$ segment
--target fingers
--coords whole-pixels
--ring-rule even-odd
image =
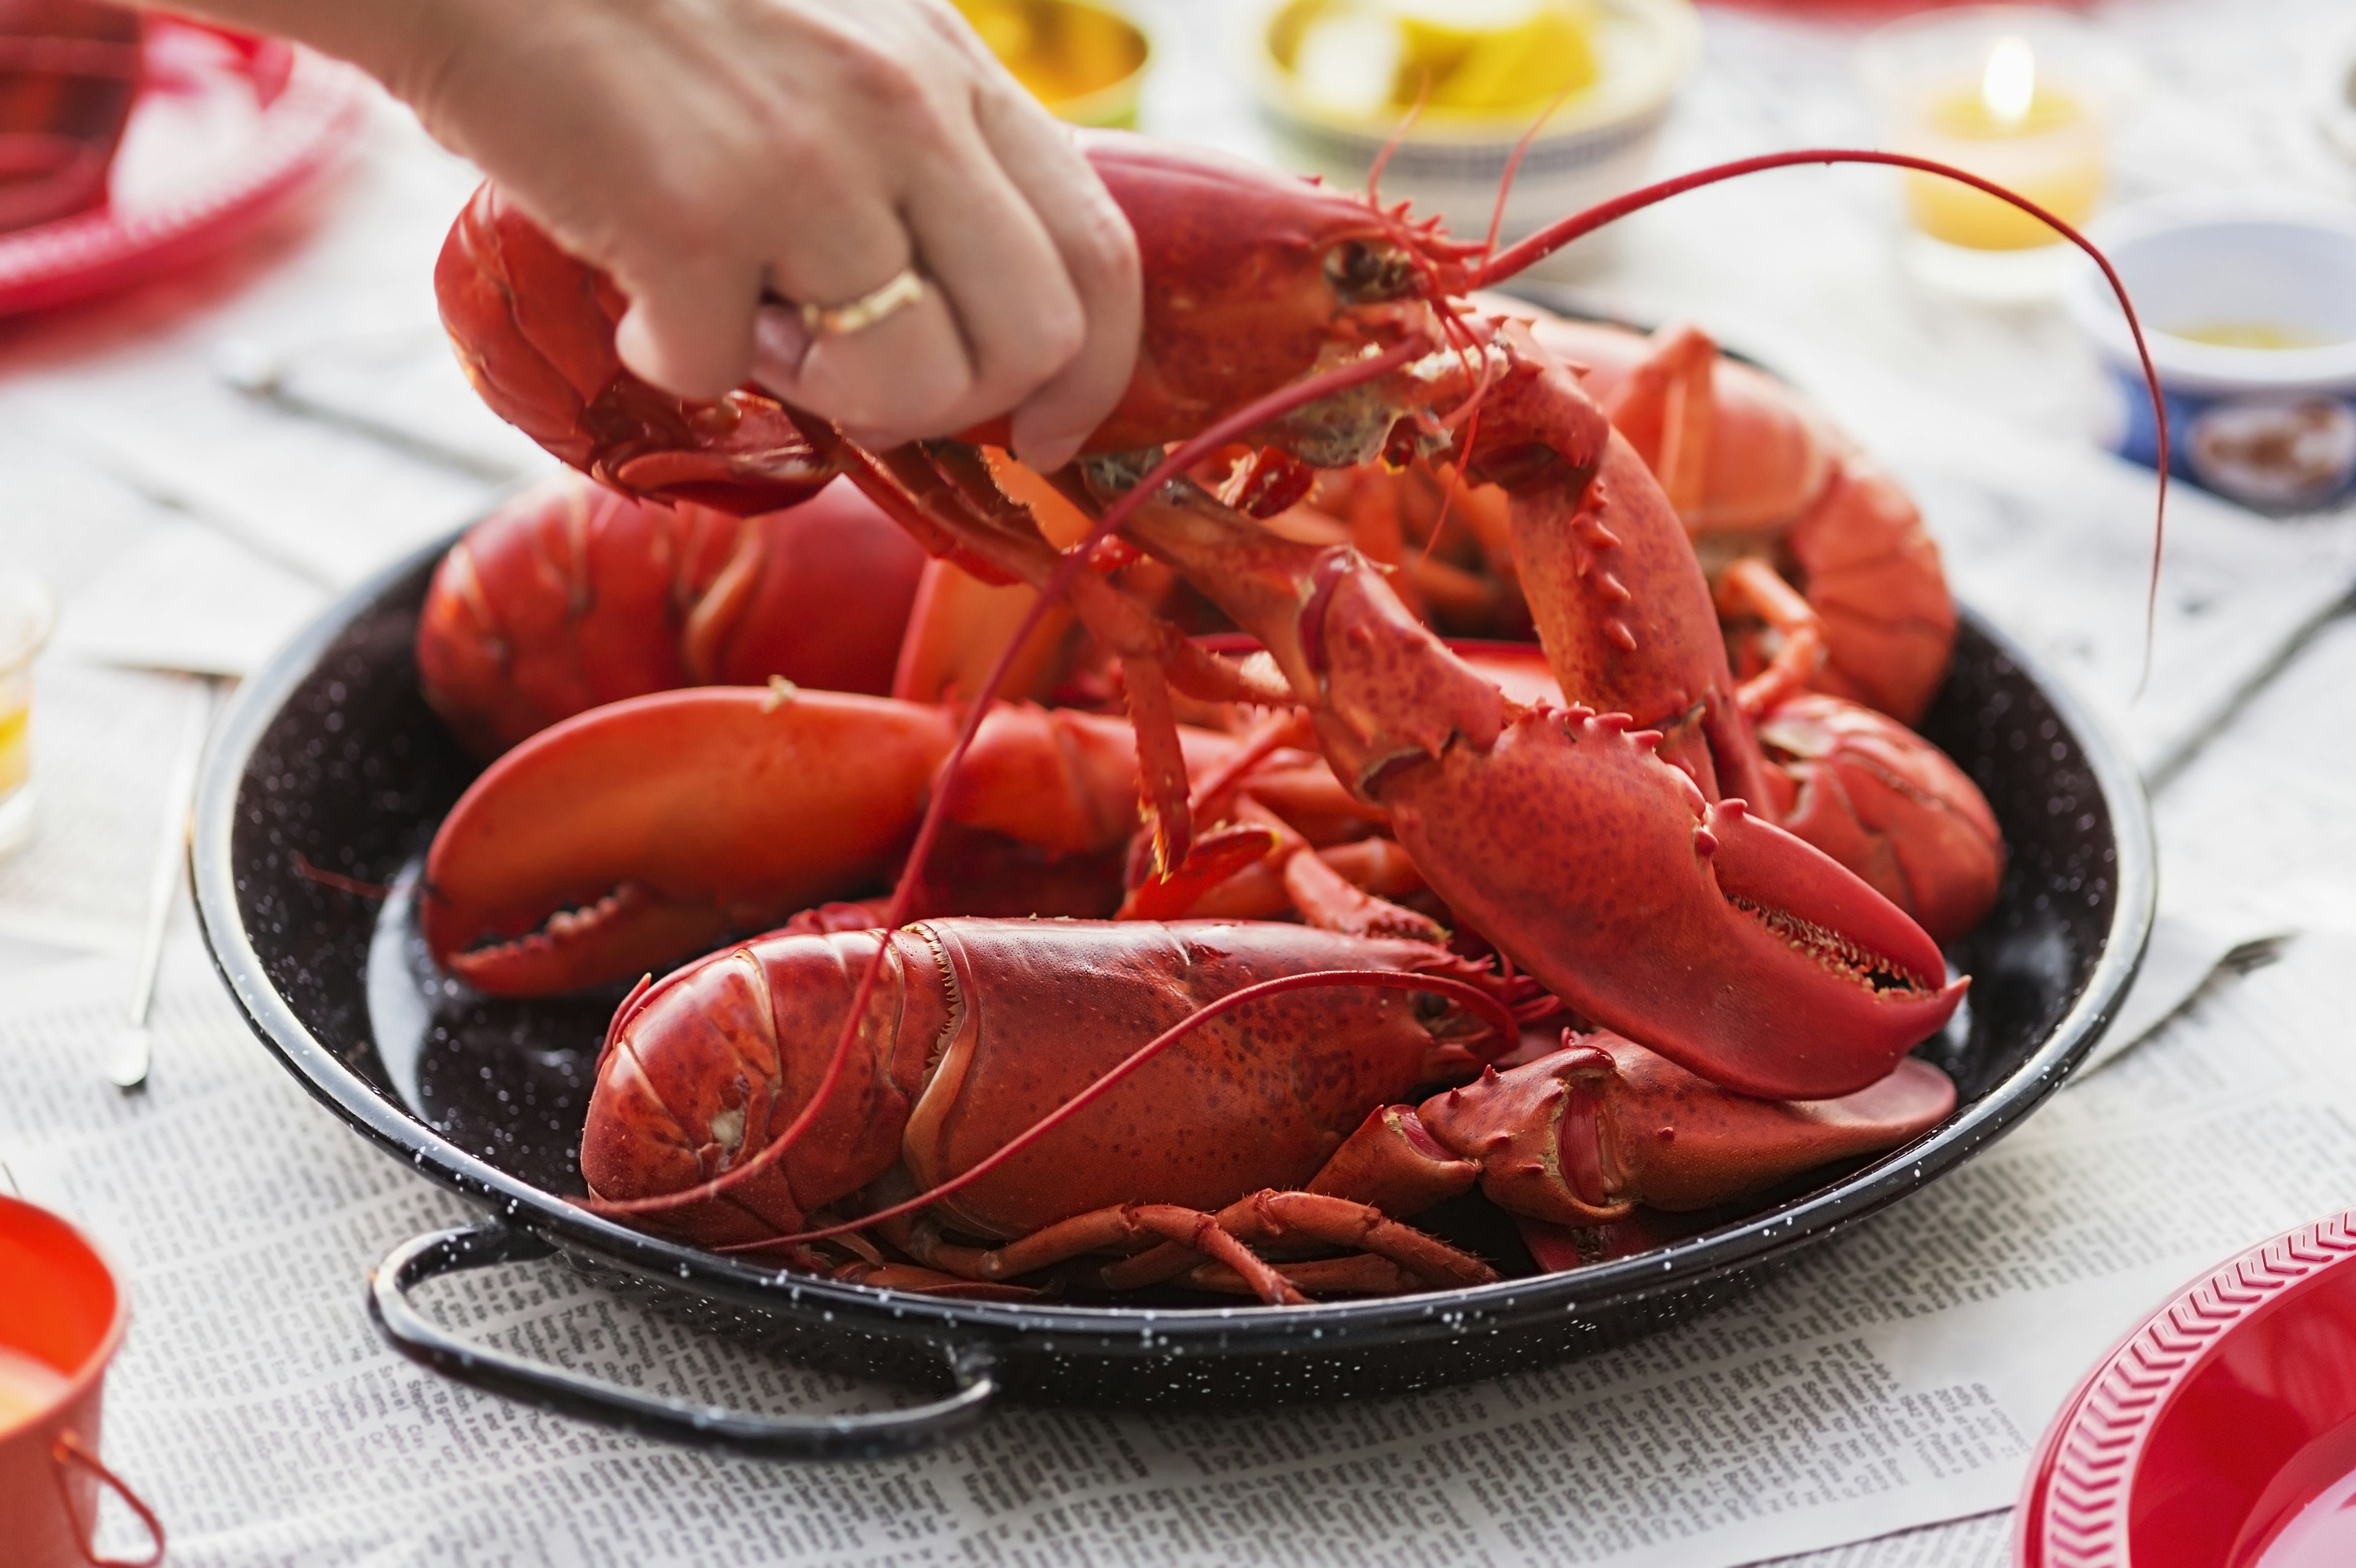
[[[981,105],[980,126],[1013,183],[1028,201],[1057,250],[1086,325],[1077,352],[1014,408],[1012,434],[1016,453],[1044,472],[1063,466],[1118,402],[1133,372],[1142,323],[1141,268],[1135,239],[1129,224],[1065,129],[1026,100],[1002,101],[992,96]]]
[[[885,445],[916,436],[950,433],[1012,409],[1062,375],[1082,352],[1090,321],[1056,239],[961,101],[937,104],[926,148],[907,165],[901,220],[928,283],[923,300],[861,330],[811,339],[785,311],[763,312],[757,370],[766,386],[841,423],[868,442]],[[896,270],[871,262],[855,282],[778,279],[795,299],[833,307],[862,297],[885,283]],[[1091,189],[1095,178],[1049,122],[1041,139],[1060,159],[1056,171]],[[1072,432],[1074,446],[1096,421],[1087,416]],[[1084,417],[1066,411],[1067,426]]]
[[[937,160],[920,170],[910,192],[906,216],[929,271],[956,316],[973,366],[973,382],[955,417],[968,424],[1010,410],[1064,369],[1080,351],[1087,325],[1082,304],[1054,240],[1032,204],[1009,176],[975,122],[966,121],[953,157]]]
[[[685,397],[714,398],[743,383],[750,368],[753,314],[759,289],[758,269],[748,261],[670,262],[644,269],[645,281],[629,289],[632,304],[616,331],[616,347],[625,366],[645,379]]]
[[[766,54],[743,32],[717,53],[711,29],[691,34],[676,74],[710,87],[700,94],[622,74],[624,108],[551,152],[543,136],[528,144],[555,164],[541,207],[568,245],[608,268],[632,302],[616,345],[630,369],[680,396],[712,399],[750,378],[873,446],[957,432],[1011,411],[1016,451],[1045,467],[1066,463],[1123,393],[1133,365],[1141,311],[1135,243],[1126,222],[1067,133],[1028,97],[946,8],[923,0],[862,0],[847,5],[773,3],[746,13],[782,31]],[[798,307],[839,308],[864,299],[912,267],[926,284],[919,298],[856,330],[812,333]],[[655,160],[632,142],[607,149],[601,126],[685,115]],[[664,15],[625,8],[615,26],[659,31]],[[606,47],[650,72],[661,48]],[[584,184],[573,164],[621,169]]]

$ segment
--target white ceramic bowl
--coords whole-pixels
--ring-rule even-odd
[[[2351,163],[2356,163],[2356,32],[2351,32],[2333,48],[2319,54],[2313,97],[2319,126],[2327,143]]]
[[[2356,206],[2288,196],[2237,192],[2167,197],[2124,210],[2094,224],[2089,235],[2112,259],[2136,305],[2168,404],[2174,472],[2233,498],[2268,509],[2303,509],[2337,502],[2356,486]],[[2066,296],[2072,315],[2109,365],[2121,400],[2113,449],[2147,464],[2157,457],[2152,416],[2126,322],[2095,269],[2082,268]],[[2178,335],[2229,324],[2255,324],[2314,341],[2311,347],[2232,347]]]
[[[1572,212],[1644,183],[1665,112],[1698,54],[1701,27],[1689,0],[1600,0],[1596,47],[1601,69],[1596,84],[1568,100],[1532,143],[1516,173],[1501,234],[1508,243]],[[1371,167],[1398,128],[1396,117],[1347,118],[1305,101],[1269,48],[1270,27],[1286,0],[1265,0],[1245,8],[1237,49],[1248,65],[1261,116],[1281,163],[1344,187],[1363,188]],[[1458,236],[1485,234],[1508,162],[1528,123],[1430,119],[1414,127],[1386,165],[1380,187],[1386,200],[1410,199],[1418,215],[1441,215]],[[1537,276],[1574,276],[1601,260],[1611,230],[1577,242],[1533,271]]]

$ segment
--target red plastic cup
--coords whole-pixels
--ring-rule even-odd
[[[28,1203],[0,1196],[0,1521],[5,1521],[6,1560],[19,1568],[151,1568],[164,1558],[164,1534],[151,1509],[98,1460],[102,1380],[128,1327],[128,1305],[110,1268],[92,1245],[63,1220]],[[151,1553],[138,1560],[100,1558],[92,1543],[102,1485],[113,1491],[142,1520],[154,1541]]]

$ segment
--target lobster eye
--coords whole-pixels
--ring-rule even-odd
[[[1447,997],[1435,992],[1420,991],[1415,993],[1412,1006],[1417,1019],[1427,1023],[1436,1021],[1449,1011],[1451,1004]]]
[[[1353,240],[1343,242],[1328,252],[1324,267],[1329,281],[1346,304],[1374,303],[1403,297],[1414,291],[1415,271],[1410,258],[1397,246]]]

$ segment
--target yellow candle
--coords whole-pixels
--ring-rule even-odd
[[[2039,80],[2034,54],[2026,40],[2008,36],[1992,46],[1977,82],[1952,83],[1925,96],[1906,150],[1956,165],[2005,186],[2074,226],[2091,214],[2103,190],[2104,166],[2101,125],[2083,101],[2065,87]],[[1909,173],[1905,182],[1910,220],[1924,234],[1950,244],[1986,251],[2024,250],[2057,244],[2060,239],[2048,225],[1997,198],[1936,176]]]
[[[29,720],[29,682],[20,678],[0,678],[0,797],[5,797],[25,783],[30,772]]]
[[[0,1347],[0,1434],[53,1409],[70,1387],[69,1380],[46,1363],[15,1350]]]

